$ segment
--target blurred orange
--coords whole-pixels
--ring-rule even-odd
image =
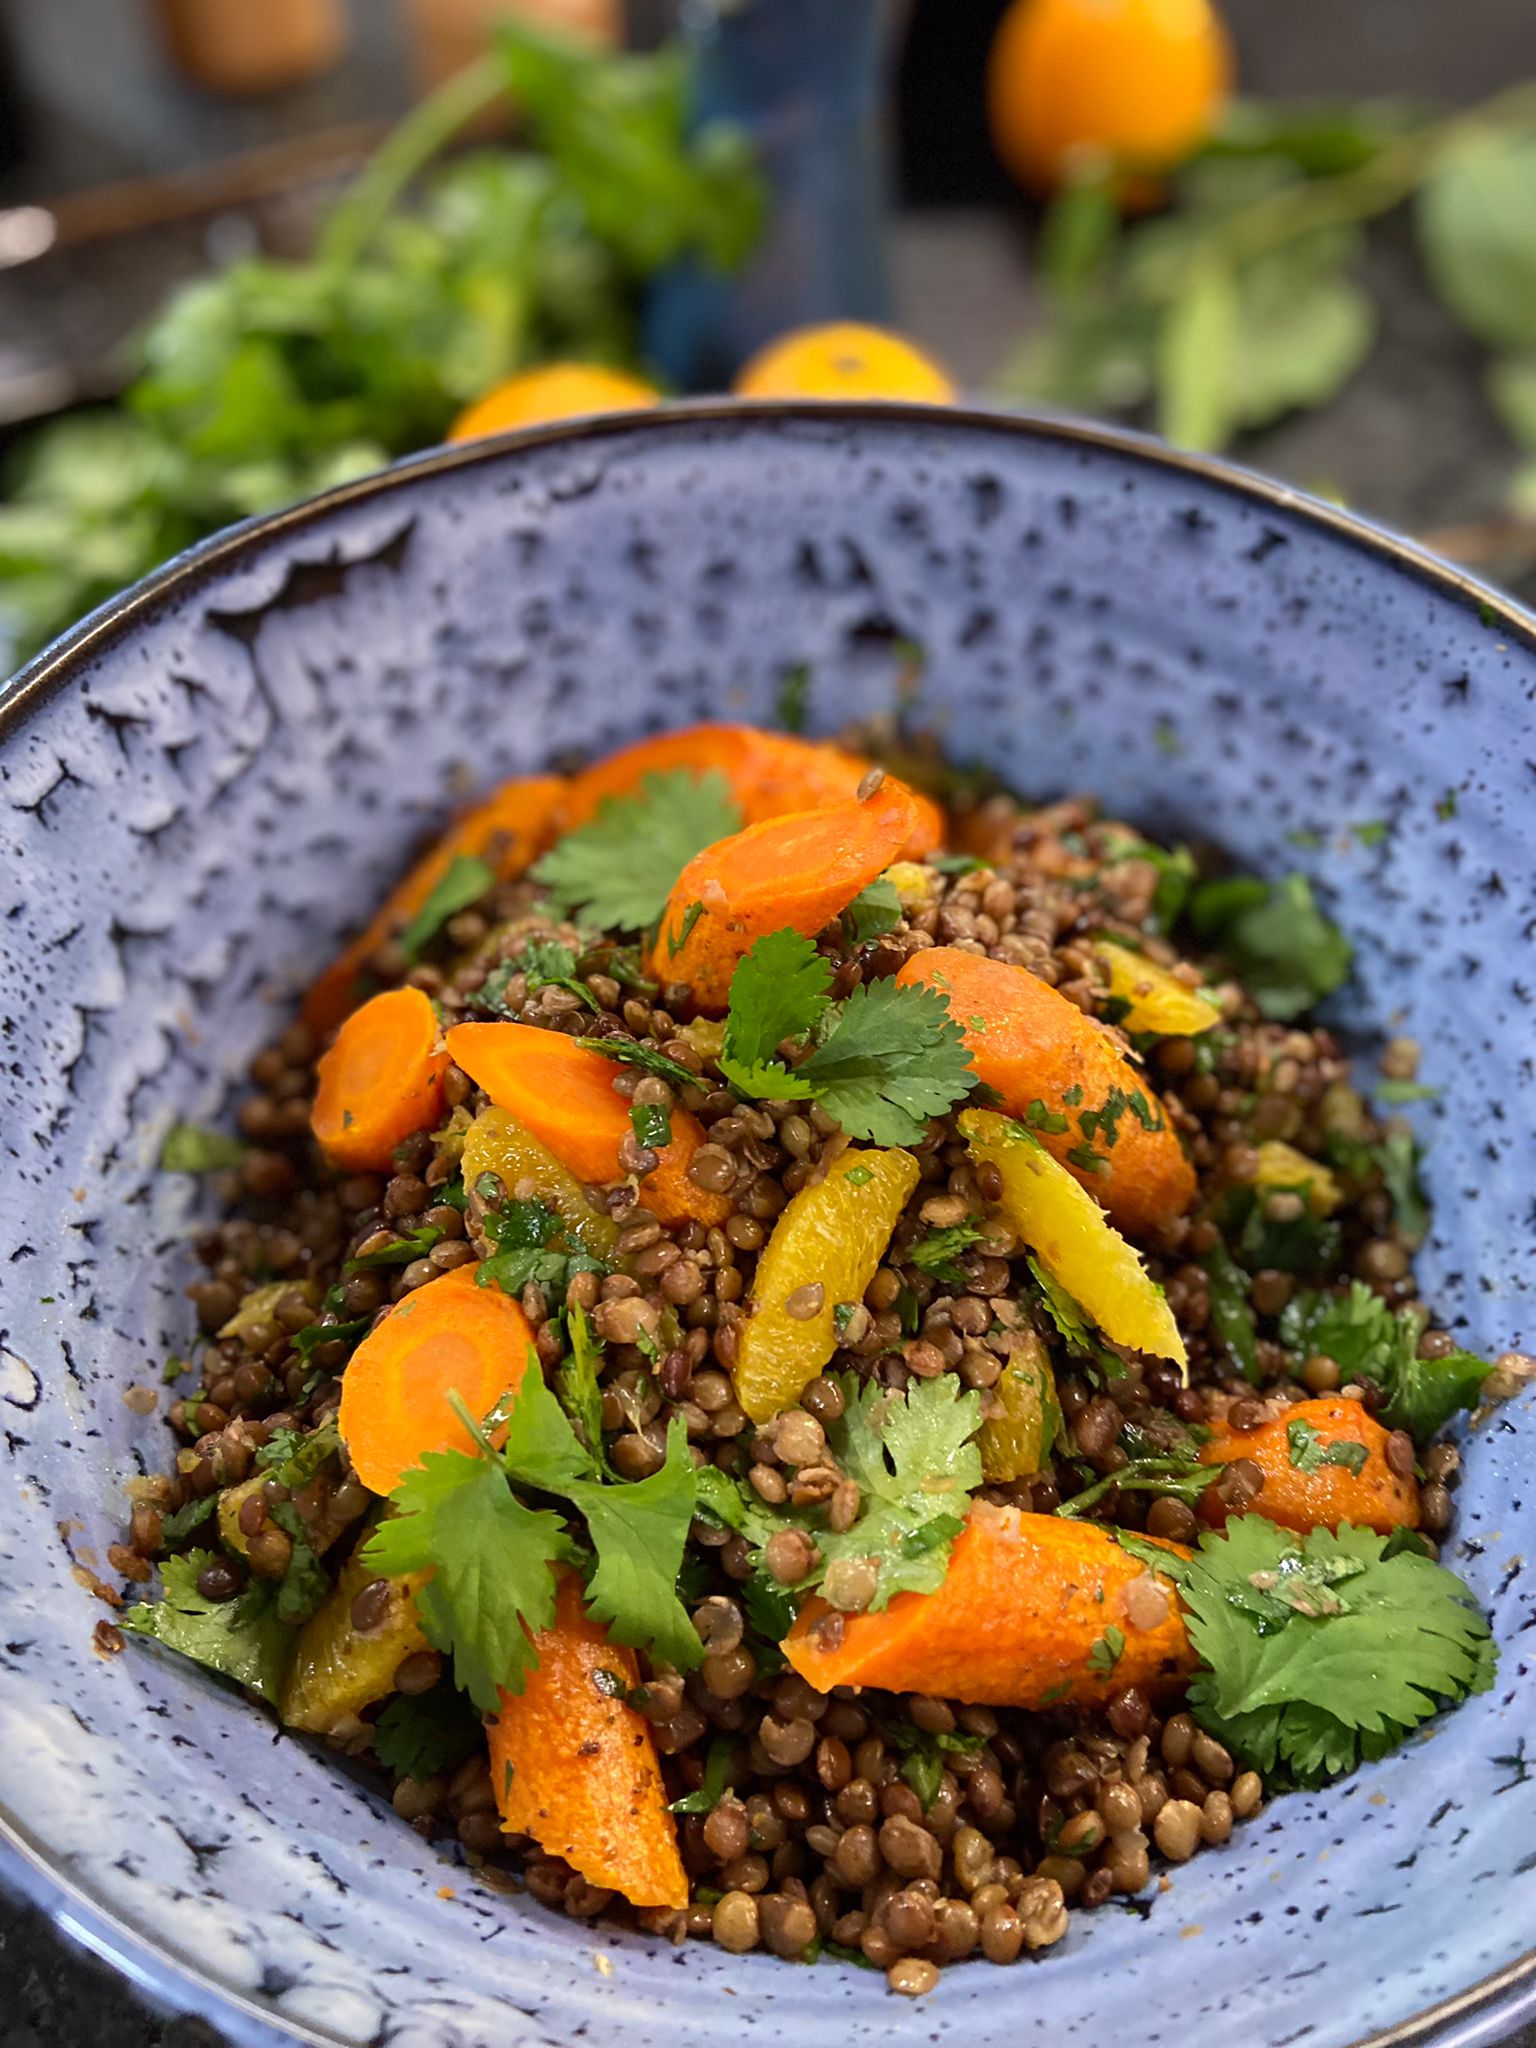
[[[503,382],[459,414],[446,438],[455,442],[588,414],[652,408],[661,402],[661,393],[642,380],[600,365],[558,362],[519,374]]]
[[[1151,176],[1176,166],[1207,137],[1223,107],[1232,83],[1232,52],[1224,22],[1209,0],[1013,0],[996,33],[988,61],[988,117],[995,148],[1012,175],[1033,189],[1050,191],[1106,160],[1117,172],[1122,197],[1139,204],[1156,195]]]
[[[807,397],[869,399],[888,398],[940,404],[953,402],[957,390],[941,367],[902,337],[875,327],[846,322],[793,330],[765,346],[740,369],[732,389],[740,397]]]

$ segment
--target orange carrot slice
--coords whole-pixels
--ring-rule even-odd
[[[704,1011],[724,1012],[735,967],[761,936],[787,927],[812,937],[894,861],[914,822],[913,799],[903,786],[887,782],[865,801],[847,801],[771,819],[715,843],[690,860],[672,889],[649,960],[650,971],[659,981],[689,983],[695,1004]]]
[[[548,1854],[563,1858],[590,1886],[614,1889],[635,1907],[686,1906],[688,1890],[651,1728],[622,1697],[640,1681],[635,1653],[613,1641],[584,1613],[580,1578],[565,1571],[557,1588],[555,1624],[533,1639],[538,1660],[520,1696],[502,1693],[499,1715],[487,1724],[493,1786],[505,1831],[531,1835]]]
[[[475,1442],[447,1397],[456,1392],[474,1417],[482,1417],[521,1382],[534,1338],[518,1303],[495,1286],[478,1286],[473,1264],[449,1270],[403,1297],[364,1339],[351,1358],[343,1382],[338,1425],[358,1478],[373,1492],[386,1496],[428,1451],[472,1450]]]
[[[572,780],[561,823],[567,832],[586,822],[606,798],[631,793],[647,775],[687,768],[701,775],[713,769],[725,777],[741,807],[746,825],[852,798],[873,764],[869,759],[831,745],[742,725],[707,723],[644,739],[583,771]],[[945,817],[939,806],[927,797],[910,791],[915,809],[914,824],[901,857],[917,860],[944,843]]]
[[[448,1054],[498,1106],[508,1111],[586,1185],[612,1185],[627,1178],[618,1150],[630,1126],[629,1104],[614,1091],[617,1064],[557,1032],[510,1022],[459,1024],[446,1035]],[[659,1156],[659,1166],[639,1183],[643,1204],[666,1224],[694,1219],[709,1225],[721,1224],[730,1213],[730,1201],[691,1182],[687,1168],[706,1135],[698,1120],[678,1106],[670,1111],[672,1142]]]
[[[435,1049],[439,1033],[438,1019],[429,998],[418,988],[404,987],[377,995],[347,1017],[335,1040],[317,1064],[317,1089],[311,1113],[312,1132],[335,1166],[354,1171],[388,1171],[396,1147],[409,1135],[437,1121],[442,1107],[442,1082],[449,1056]]]
[[[1098,1525],[974,1503],[953,1549],[944,1584],[934,1595],[900,1593],[884,1611],[839,1617],[819,1599],[806,1603],[783,1647],[791,1666],[821,1692],[842,1684],[922,1693],[979,1704],[1037,1708],[1058,1702],[1099,1703],[1126,1686],[1158,1691],[1192,1673],[1195,1661],[1172,1583],[1148,1570]],[[1163,1544],[1174,1556],[1190,1555],[1177,1545]]]
[[[1385,1459],[1388,1433],[1356,1399],[1321,1398],[1294,1404],[1255,1431],[1241,1432],[1221,1424],[1201,1451],[1202,1462],[1216,1466],[1240,1458],[1250,1458],[1264,1472],[1264,1486],[1248,1509],[1298,1533],[1348,1523],[1386,1533],[1398,1527],[1417,1528],[1420,1520],[1419,1490],[1413,1476],[1395,1474]],[[1323,1462],[1330,1451],[1344,1462]]]
[[[460,817],[439,842],[405,876],[359,936],[312,986],[301,1009],[304,1021],[321,1034],[333,1028],[355,1002],[360,972],[373,953],[420,910],[457,857],[469,856],[486,860],[501,881],[515,880],[544,850],[553,836],[555,816],[568,786],[561,777],[514,778]]]
[[[1021,967],[946,946],[911,955],[898,972],[898,983],[933,986],[948,996],[952,1014],[960,1024],[979,1079],[996,1091],[1008,1113],[1026,1123],[1049,1151],[1092,1193],[1121,1227],[1136,1234],[1184,1212],[1194,1196],[1195,1174],[1167,1120],[1167,1112],[1146,1076],[1126,1059],[1105,1030],[1054,989]]]

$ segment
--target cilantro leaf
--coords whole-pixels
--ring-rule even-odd
[[[816,1032],[829,1008],[833,971],[811,940],[788,928],[758,939],[738,966],[732,979],[723,1045],[719,1063],[723,1075],[745,1095],[773,1099],[803,1098],[812,1092],[809,1084],[785,1066],[777,1052],[782,1041],[807,1038]]]
[[[1117,1626],[1111,1625],[1091,1645],[1087,1661],[1089,1669],[1097,1675],[1106,1676],[1112,1674],[1124,1651],[1126,1640],[1124,1632]]]
[[[162,1170],[197,1174],[238,1167],[244,1158],[246,1147],[241,1138],[179,1121],[167,1131],[161,1147],[159,1165]]]
[[[1250,1383],[1259,1384],[1262,1374],[1257,1355],[1256,1327],[1250,1303],[1248,1277],[1237,1265],[1225,1243],[1220,1238],[1200,1260],[1209,1278],[1210,1320],[1239,1370]]]
[[[560,986],[594,1011],[601,1007],[587,984],[576,976],[577,956],[572,948],[557,940],[531,937],[524,941],[518,954],[493,968],[470,998],[473,1007],[505,1016],[513,1015],[505,1000],[509,983],[520,975],[529,992],[548,986]]]
[[[894,1721],[878,1718],[878,1726],[887,1743],[902,1755],[899,1775],[917,1794],[925,1811],[931,1808],[941,1788],[948,1757],[961,1754],[973,1754],[983,1746],[985,1737],[958,1730],[929,1732],[908,1721]]]
[[[911,1146],[923,1140],[930,1119],[944,1114],[975,1087],[976,1078],[960,1024],[951,1016],[947,997],[937,990],[884,979],[857,987],[838,1011],[836,1021],[811,1056],[796,1069],[795,1076],[850,1135],[884,1146]]]
[[[569,1312],[566,1325],[567,1351],[555,1367],[555,1392],[583,1446],[596,1464],[605,1462],[602,1431],[602,1397],[598,1377],[602,1353],[585,1312],[576,1307]]]
[[[675,1087],[701,1084],[701,1076],[663,1053],[649,1041],[613,1036],[609,1037],[582,1037],[575,1042],[584,1049],[597,1052],[621,1064],[633,1065],[666,1080]]]
[[[555,909],[604,929],[644,930],[658,923],[677,877],[698,852],[742,828],[742,812],[724,776],[714,769],[701,776],[685,769],[647,775],[636,793],[606,799],[591,820],[561,838],[533,869],[533,878],[547,889]]]
[[[436,1225],[422,1224],[406,1235],[380,1247],[376,1251],[362,1253],[346,1261],[342,1269],[344,1275],[397,1265],[406,1265],[426,1255],[442,1237],[442,1231]]]
[[[1406,1429],[1421,1445],[1432,1437],[1459,1411],[1476,1407],[1491,1365],[1474,1354],[1458,1349],[1441,1358],[1419,1358],[1418,1345],[1424,1329],[1423,1311],[1406,1310],[1395,1313],[1363,1282],[1356,1280],[1342,1297],[1310,1292],[1296,1295],[1280,1315],[1279,1341],[1298,1359],[1321,1353],[1337,1362],[1344,1381],[1365,1380],[1374,1383],[1387,1397],[1377,1417],[1385,1427]]]
[[[448,1682],[441,1681],[426,1693],[413,1696],[394,1694],[374,1721],[374,1753],[381,1766],[400,1775],[420,1780],[453,1770],[477,1750],[483,1739],[483,1723],[470,1702]]]
[[[1222,1534],[1207,1533],[1179,1573],[1192,1643],[1205,1668],[1190,1686],[1190,1704],[1197,1718],[1254,1768],[1286,1775],[1299,1785],[1317,1786],[1392,1748],[1440,1706],[1492,1685],[1495,1655],[1488,1628],[1465,1585],[1441,1566],[1407,1549],[1387,1556],[1387,1539],[1363,1528],[1317,1529],[1302,1539],[1256,1515],[1233,1518]]]
[[[659,1103],[633,1104],[630,1111],[631,1126],[638,1144],[659,1152],[666,1150],[672,1142],[673,1134],[670,1114],[667,1108]]]
[[[653,1657],[686,1672],[701,1664],[704,1646],[675,1590],[695,1506],[695,1481],[683,1418],[674,1416],[668,1435],[666,1460],[660,1470],[641,1481],[611,1485],[574,1481],[563,1490],[585,1516],[597,1557],[588,1586],[588,1611],[618,1642],[649,1649]]]
[[[948,1285],[963,1286],[966,1277],[955,1261],[957,1257],[983,1239],[986,1233],[973,1219],[933,1232],[917,1242],[905,1253],[905,1262],[916,1266]]]
[[[340,1438],[335,1419],[331,1418],[312,1431],[280,1427],[256,1453],[255,1462],[259,1468],[275,1472],[280,1482],[292,1492],[297,1492],[315,1476],[327,1460],[339,1450]]]
[[[209,1550],[194,1550],[166,1559],[161,1567],[162,1595],[157,1602],[137,1604],[120,1616],[119,1627],[155,1640],[276,1703],[294,1638],[276,1616],[274,1588],[259,1580],[232,1601],[212,1601],[197,1591],[196,1577],[216,1559]]]
[[[1352,948],[1334,923],[1318,907],[1306,877],[1294,873],[1273,884],[1256,878],[1235,877],[1206,882],[1193,889],[1188,910],[1195,929],[1226,957],[1265,1017],[1282,1022],[1297,1017],[1345,982],[1352,962]]]
[[[859,1484],[865,1507],[859,1519],[844,1533],[818,1527],[814,1537],[822,1555],[822,1569],[836,1558],[876,1558],[880,1575],[870,1611],[880,1611],[899,1591],[935,1592],[943,1583],[954,1536],[959,1533],[970,1496],[982,1483],[981,1457],[974,1438],[981,1421],[980,1398],[974,1391],[961,1392],[955,1376],[949,1374],[911,1384],[904,1399],[872,1382],[861,1384],[849,1376],[842,1382],[848,1406],[828,1435],[842,1468]]]
[[[477,856],[460,854],[454,857],[419,909],[400,934],[399,944],[407,964],[415,965],[425,948],[451,918],[474,903],[496,884],[496,874],[487,862]]]
[[[537,1198],[510,1199],[497,1208],[486,1208],[483,1225],[493,1247],[476,1269],[476,1284],[499,1287],[506,1294],[518,1298],[529,1283],[534,1281],[550,1295],[562,1298],[573,1274],[584,1271],[603,1272],[602,1264],[584,1251],[566,1249],[564,1222],[558,1211]]]
[[[529,1637],[550,1626],[555,1611],[555,1565],[572,1557],[570,1544],[555,1513],[531,1510],[514,1497],[500,1464],[477,1454],[431,1451],[403,1477],[392,1497],[398,1513],[379,1525],[363,1551],[364,1562],[385,1577],[430,1570],[432,1577],[416,1594],[417,1612],[430,1643],[453,1658],[455,1680],[483,1713],[495,1712],[502,1688],[518,1694],[536,1657]]]
[[[1357,1476],[1368,1459],[1368,1447],[1362,1442],[1343,1439],[1324,1445],[1318,1431],[1303,1419],[1290,1421],[1287,1427],[1288,1460],[1291,1466],[1308,1475],[1327,1467],[1342,1467]]]
[[[699,1814],[711,1812],[728,1790],[728,1773],[734,1756],[735,1744],[730,1735],[717,1735],[711,1743],[707,1756],[703,1780],[696,1790],[671,1803],[669,1810],[677,1814]]]
[[[275,1525],[289,1536],[291,1544],[290,1561],[277,1588],[276,1613],[280,1621],[291,1626],[302,1624],[319,1608],[330,1590],[331,1581],[311,1541],[309,1529],[292,1501],[276,1501],[270,1507],[270,1516]]]
[[[852,949],[862,948],[876,938],[896,929],[902,921],[903,909],[895,884],[882,875],[867,886],[841,914],[841,924],[846,941]]]
[[[162,1538],[166,1545],[173,1545],[181,1541],[215,1513],[218,1506],[218,1495],[215,1491],[199,1499],[195,1498],[165,1517],[162,1524]]]

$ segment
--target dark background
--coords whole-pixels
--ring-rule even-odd
[[[360,149],[374,124],[400,111],[410,95],[405,41],[388,0],[353,0],[354,49],[344,70],[281,99],[238,107],[202,100],[169,79],[142,34],[142,17],[129,0],[13,0],[1,9],[31,117],[26,157],[0,176],[0,207],[51,200],[118,180],[179,172],[247,150],[352,128]],[[985,383],[1031,316],[1026,212],[992,162],[981,118],[981,62],[1002,0],[916,0],[899,80],[901,173],[906,205],[892,237],[898,320],[974,386]],[[1243,454],[1306,485],[1324,484],[1360,508],[1420,534],[1490,517],[1498,505],[1511,456],[1480,395],[1479,356],[1419,287],[1407,235],[1387,232],[1372,255],[1372,279],[1383,307],[1382,337],[1369,368],[1331,408],[1276,428]],[[1528,0],[1224,0],[1246,88],[1263,94],[1402,94],[1445,102],[1470,103],[1536,70],[1536,4]],[[88,367],[181,276],[239,245],[250,232],[239,212],[138,237],[132,255],[35,286],[0,269],[0,424],[55,402],[61,358]],[[219,2038],[199,2021],[152,2017],[104,1966],[67,1948],[33,1912],[0,1905],[0,2041],[8,2048],[214,2048]],[[278,241],[302,232],[302,220],[262,220]],[[1516,579],[1536,594],[1536,576]]]

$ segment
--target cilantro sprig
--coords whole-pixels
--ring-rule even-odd
[[[478,1428],[476,1450],[429,1453],[403,1478],[391,1497],[397,1513],[378,1527],[364,1551],[365,1563],[386,1576],[431,1572],[417,1596],[418,1613],[430,1643],[453,1659],[454,1679],[483,1713],[495,1711],[501,1690],[520,1693],[537,1654],[532,1639],[554,1619],[557,1567],[578,1567],[586,1578],[589,1611],[618,1642],[649,1649],[653,1656],[686,1671],[699,1663],[703,1648],[675,1589],[695,1503],[694,1476],[682,1423],[674,1420],[662,1469],[641,1482],[610,1484],[532,1359],[517,1390],[500,1408],[506,1434],[499,1453]],[[561,1508],[530,1505],[524,1494],[557,1502]],[[567,1525],[574,1516],[586,1527],[582,1535]]]
[[[1422,1309],[1393,1312],[1365,1283],[1356,1280],[1342,1297],[1307,1291],[1294,1297],[1280,1315],[1279,1340],[1298,1360],[1320,1353],[1336,1361],[1344,1380],[1371,1381],[1387,1397],[1377,1416],[1386,1428],[1405,1428],[1419,1444],[1427,1441],[1458,1412],[1477,1407],[1483,1383],[1493,1368],[1488,1361],[1459,1348],[1440,1358],[1420,1358],[1417,1350],[1427,1319]]]
[[[1224,955],[1267,1019],[1285,1022],[1300,1015],[1342,984],[1350,971],[1353,948],[1317,904],[1309,881],[1298,873],[1272,883],[1253,877],[1222,878],[1197,885],[1189,898],[1188,913],[1195,930]]]
[[[608,798],[589,821],[561,838],[533,869],[533,878],[544,886],[556,911],[608,930],[643,931],[658,923],[677,877],[696,853],[741,829],[743,814],[724,776],[714,769],[702,775],[682,769],[646,775],[636,793]]]
[[[1348,1525],[1299,1537],[1256,1514],[1232,1519],[1223,1534],[1207,1533],[1189,1560],[1119,1531],[1121,1545],[1179,1585],[1192,1643],[1204,1667],[1190,1685],[1190,1705],[1197,1719],[1252,1769],[1313,1789],[1389,1751],[1442,1706],[1491,1687],[1497,1659],[1489,1630],[1466,1585],[1445,1568],[1410,1549],[1393,1550],[1389,1538]]]
[[[814,1099],[852,1136],[885,1146],[908,1146],[921,1142],[930,1118],[946,1113],[977,1084],[962,1032],[942,992],[884,979],[858,986],[844,1002],[831,1002],[832,970],[811,941],[788,929],[761,938],[735,969],[720,1063],[722,1075],[744,1095],[764,1099]],[[780,1050],[787,1041],[809,1047],[806,1056],[789,1066]]]
[[[269,1581],[255,1580],[235,1600],[215,1601],[197,1591],[197,1576],[216,1559],[210,1550],[196,1549],[165,1559],[161,1566],[162,1597],[153,1603],[139,1603],[120,1616],[119,1627],[151,1638],[272,1701],[277,1700],[294,1635],[278,1616],[276,1588]]]

